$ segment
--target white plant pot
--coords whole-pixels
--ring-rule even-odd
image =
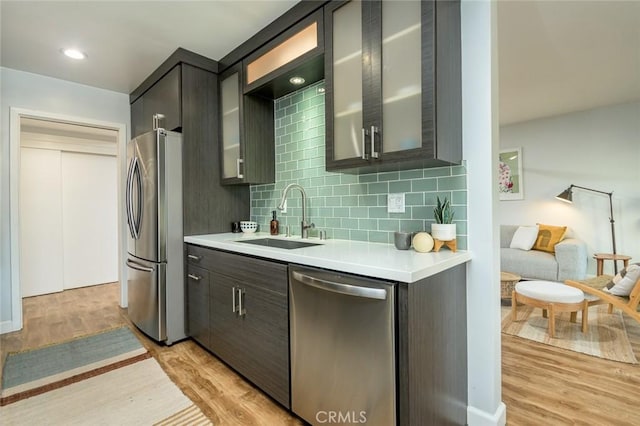
[[[435,224],[431,224],[431,234],[433,238],[442,241],[450,241],[456,239],[456,224],[437,224],[433,223]]]

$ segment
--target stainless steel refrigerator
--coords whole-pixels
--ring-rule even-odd
[[[127,260],[128,314],[132,322],[141,330],[153,339],[169,344],[186,337],[184,327],[183,227],[182,192],[182,138],[180,133],[160,129],[138,136],[127,144],[126,213],[128,225],[128,256]]]

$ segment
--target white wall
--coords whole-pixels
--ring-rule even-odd
[[[0,67],[0,100],[1,130],[0,134],[1,146],[0,181],[0,233],[1,237],[0,250],[0,326],[12,320],[10,254],[10,239],[11,233],[9,212],[10,208],[9,165],[9,136],[10,108],[15,107],[44,112],[53,113],[123,124],[127,125],[127,141],[130,137],[129,130],[130,117],[129,98],[127,94],[114,92],[6,68]]]
[[[467,421],[470,426],[504,425],[506,421],[505,405],[501,400],[501,346],[500,323],[499,244],[496,211],[498,206],[496,181],[497,177],[498,128],[497,103],[497,36],[496,32],[497,6],[494,1],[462,1],[461,6],[462,40],[463,149],[468,175],[468,247],[473,256],[467,267],[467,318],[468,396]]]
[[[577,237],[587,242],[590,261],[587,273],[595,276],[595,262],[590,256],[595,252],[611,253],[611,235],[609,219],[609,200],[607,195],[574,189],[572,204],[561,202],[553,198],[572,184],[607,192],[613,192],[613,201],[617,248],[617,253],[632,256],[634,261],[640,261],[640,102],[616,105],[505,126],[500,129],[500,148],[522,147],[524,186],[524,199],[517,201],[500,201],[498,210],[500,224],[528,224],[543,223],[569,226]],[[612,262],[605,262],[605,273],[613,273]]]

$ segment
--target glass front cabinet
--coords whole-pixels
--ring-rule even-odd
[[[271,183],[275,182],[274,110],[273,101],[264,97],[243,94],[242,89],[243,70],[242,64],[238,63],[224,71],[220,76],[220,134],[222,183],[226,185],[241,184],[258,184]]]
[[[325,6],[326,151],[327,169],[362,172],[419,167],[433,167],[461,163],[461,149],[460,15],[458,1],[368,1],[352,0],[343,2],[332,2]]]
[[[240,112],[240,100],[241,96],[240,75],[240,67],[234,69],[220,80],[220,108],[221,116],[222,178],[228,182],[231,180],[236,180],[241,181],[244,177],[242,172],[243,160],[240,151],[240,135],[241,131]]]

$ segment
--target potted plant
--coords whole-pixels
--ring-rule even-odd
[[[431,225],[432,238],[443,241],[450,241],[456,239],[456,224],[452,223],[455,211],[453,211],[449,200],[445,197],[442,201],[437,196],[437,204],[434,210],[434,218],[436,223]]]

